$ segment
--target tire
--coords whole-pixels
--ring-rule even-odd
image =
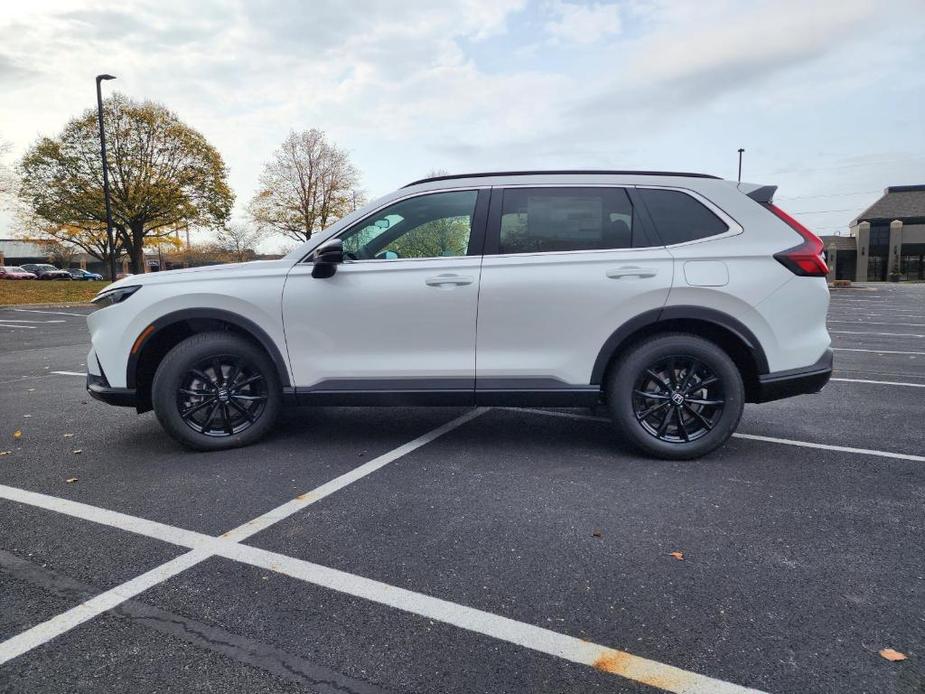
[[[725,443],[737,427],[743,410],[745,393],[741,374],[729,355],[714,343],[695,335],[683,333],[667,333],[650,338],[634,346],[611,368],[606,386],[607,402],[614,424],[626,440],[648,455],[667,460],[686,460],[702,457]]]
[[[275,365],[265,352],[244,338],[225,332],[208,332],[194,335],[172,348],[158,366],[152,385],[152,403],[156,416],[168,434],[186,447],[200,451],[222,450],[249,445],[266,435],[274,425],[281,407],[282,389]]]

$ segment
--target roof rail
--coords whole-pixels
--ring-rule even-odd
[[[475,172],[477,173],[443,175],[419,179],[403,186],[405,188],[423,183],[446,180],[470,178],[539,175],[569,175],[574,174],[585,175],[589,174],[620,175],[665,176],[718,179],[720,177],[701,173],[654,171],[612,170],[536,170],[528,171]]]

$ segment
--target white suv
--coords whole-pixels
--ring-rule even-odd
[[[182,444],[203,451],[250,444],[268,432],[283,405],[484,405],[576,407],[606,403],[619,433],[638,448],[660,458],[686,459],[701,456],[725,442],[737,426],[744,404],[819,391],[830,378],[833,358],[825,322],[829,298],[821,240],[771,203],[775,187],[732,182],[705,175],[656,172],[559,171],[491,173],[436,177],[415,182],[346,217],[281,259],[132,276],[110,285],[93,300],[100,309],[88,317],[93,346],[88,358],[88,391],[102,401],[154,411],[165,429]]]

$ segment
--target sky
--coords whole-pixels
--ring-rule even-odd
[[[777,201],[819,234],[847,233],[847,224],[889,185],[925,183],[925,0],[625,0],[589,3],[560,0],[354,0],[184,0],[0,2],[0,139],[11,143],[10,164],[38,137],[60,133],[67,120],[95,104],[94,75],[107,72],[118,77],[103,88],[164,103],[217,147],[228,165],[239,220],[255,190],[262,165],[291,129],[320,128],[349,154],[362,173],[362,187],[375,198],[439,168],[454,173],[489,170],[591,168],[699,171],[735,179],[739,146],[745,148],[742,180],[779,186]],[[11,214],[0,212],[0,238],[19,231]]]

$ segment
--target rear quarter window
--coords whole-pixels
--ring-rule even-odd
[[[666,245],[673,245],[710,237],[727,232],[729,228],[725,223],[703,204],[690,195],[680,191],[639,188],[638,192],[650,214],[660,240]]]

